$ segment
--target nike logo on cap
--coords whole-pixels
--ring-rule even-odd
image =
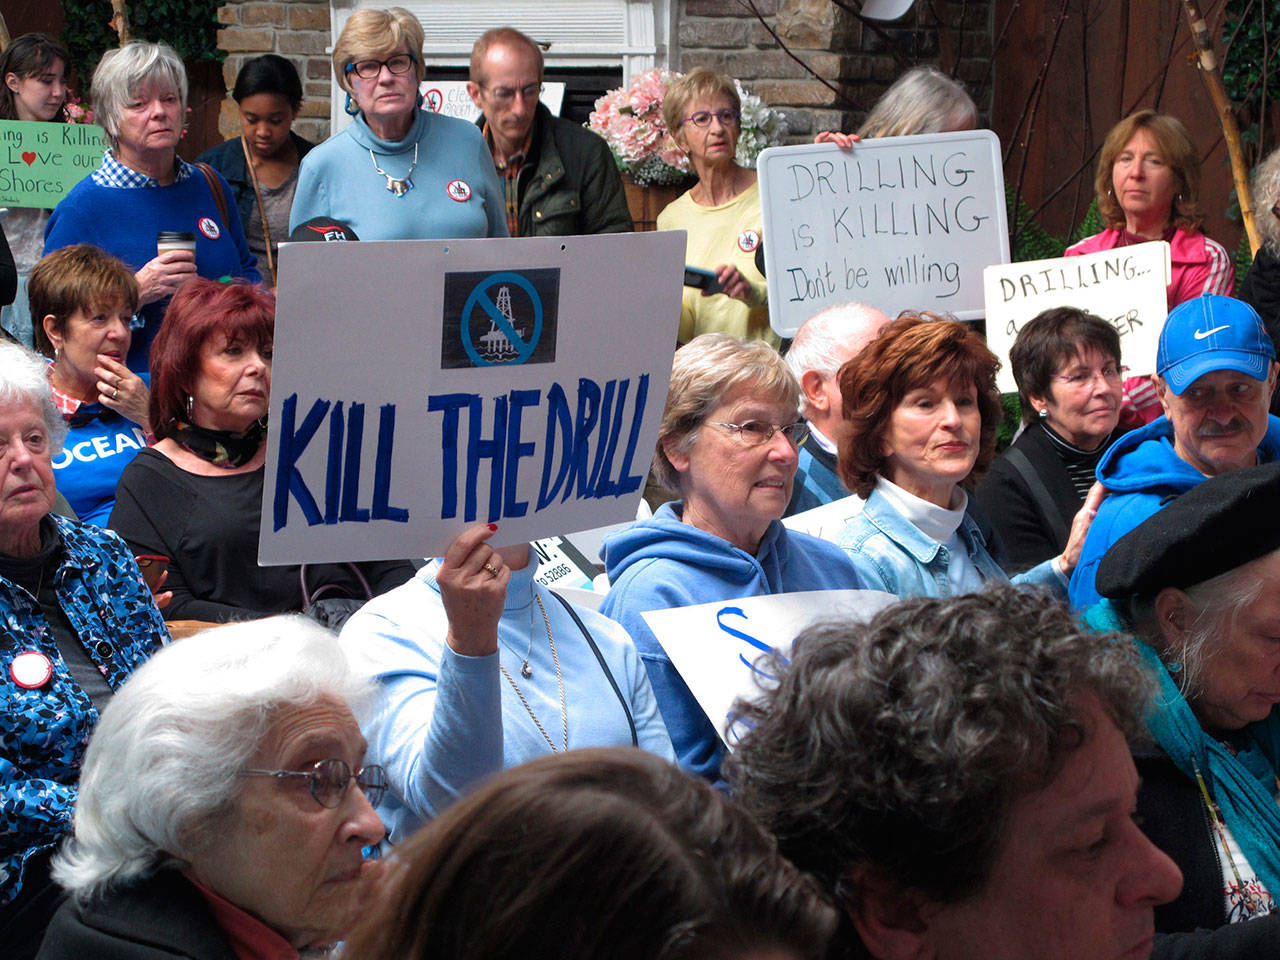
[[[1202,340],[1221,330],[1229,329],[1230,325],[1221,325],[1206,331],[1195,330],[1193,335],[1196,340]]]

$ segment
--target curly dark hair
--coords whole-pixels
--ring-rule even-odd
[[[779,679],[760,701],[736,705],[750,729],[726,763],[725,772],[737,798],[774,833],[784,854],[847,902],[842,880],[854,864],[869,864],[885,877],[936,902],[954,902],[980,889],[989,875],[1014,801],[1049,783],[1089,732],[1082,724],[1082,699],[1092,694],[1127,736],[1136,734],[1149,696],[1148,676],[1131,642],[1120,634],[1092,633],[1049,593],[1003,585],[952,599],[918,598],[894,604],[865,624],[834,622],[813,626],[797,637],[789,664],[778,661],[763,669]]]
[[[774,947],[803,960],[820,960],[836,924],[836,912],[816,884],[779,855],[774,839],[731,800],[658,757],[632,748],[598,748],[542,757],[501,773],[395,848],[402,867],[348,943],[349,955],[370,960],[682,960],[723,960]]]
[[[947,383],[972,383],[976,386],[981,425],[978,456],[973,469],[961,484],[970,489],[985,472],[995,455],[996,431],[1004,416],[995,379],[1000,362],[971,327],[956,320],[934,319],[930,314],[904,315],[884,326],[878,336],[841,368],[839,375],[844,418],[848,425],[845,440],[840,444],[838,464],[841,480],[850,491],[864,498],[870,494],[888,459],[883,443],[893,413],[907,393],[941,380]]]

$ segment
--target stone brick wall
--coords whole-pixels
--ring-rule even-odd
[[[218,20],[223,26],[218,35],[218,46],[229,53],[222,67],[227,90],[232,88],[241,65],[248,59],[263,53],[278,53],[294,62],[303,81],[305,99],[294,128],[299,135],[318,143],[329,136],[331,63],[326,51],[330,43],[330,15],[327,0],[230,0],[218,9]],[[219,123],[220,132],[226,137],[239,136],[239,119],[235,104],[228,95],[222,107]]]
[[[875,31],[829,0],[679,0],[677,70],[704,64],[738,78],[770,105],[786,111],[792,140],[807,141],[820,129],[855,130],[869,108],[904,69],[888,51],[891,42],[913,62],[958,62],[958,72],[986,114],[985,79],[990,52],[991,0],[927,3],[901,20]],[[778,39],[832,87],[816,80],[779,44]],[[767,28],[750,9],[751,3],[765,19]]]

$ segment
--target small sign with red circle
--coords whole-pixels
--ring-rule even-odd
[[[220,236],[220,229],[216,221],[208,217],[204,217],[199,220],[198,225],[200,232],[210,240],[217,240]]]
[[[449,182],[446,189],[449,197],[455,201],[460,202],[465,202],[471,198],[472,191],[468,183],[460,179],[456,179]]]
[[[760,234],[756,231],[752,229],[748,229],[741,232],[738,237],[737,242],[741,251],[749,253],[755,251],[759,246],[761,241]]]

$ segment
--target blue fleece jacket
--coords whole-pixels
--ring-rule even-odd
[[[1083,610],[1102,599],[1095,586],[1097,569],[1108,548],[1161,509],[1171,499],[1204,481],[1207,477],[1175,453],[1172,423],[1165,417],[1161,417],[1146,426],[1124,435],[1104,454],[1096,469],[1096,477],[1110,491],[1093,521],[1069,587],[1068,598],[1073,608]],[[1280,419],[1270,415],[1266,432],[1258,449],[1259,463],[1280,459]]]
[[[681,767],[709,780],[717,781],[724,748],[714,728],[645,621],[642,612],[746,597],[825,589],[858,589],[861,585],[850,560],[837,545],[787,529],[777,520],[769,526],[754,556],[723,539],[682,521],[682,503],[663,504],[651,519],[638,522],[605,540],[605,565],[612,586],[599,611],[621,624],[634,640],[643,660]]]
[[[309,152],[302,161],[290,219],[290,230],[316,216],[332,217],[351,226],[360,240],[484,238],[508,236],[504,194],[490,152],[479,130],[467,121],[418,109],[412,128],[403,140],[387,141],[377,137],[359,115],[349,127]],[[416,150],[417,162],[410,177],[414,187],[399,197],[387,189],[387,180],[374,169],[374,162],[393,177],[404,178],[413,164]]]
[[[45,253],[78,243],[92,244],[120,258],[135,272],[157,256],[156,241],[159,231],[189,232],[196,236],[196,264],[198,276],[215,280],[227,276],[261,282],[254,255],[249,251],[232,192],[224,179],[218,178],[227,205],[228,221],[223,223],[206,178],[197,171],[186,179],[163,187],[120,188],[96,185],[90,175],[79,182],[54,209],[46,228]],[[147,373],[150,344],[158,330],[169,300],[165,298],[142,307],[137,313],[145,326],[134,331],[126,365],[136,373]]]

